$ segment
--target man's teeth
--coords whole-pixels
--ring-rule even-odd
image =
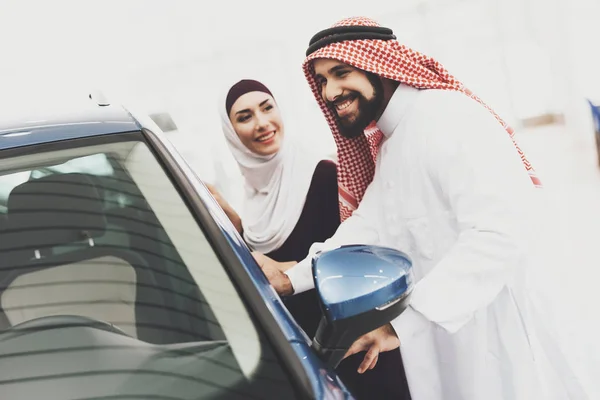
[[[351,99],[350,99],[336,105],[336,107],[338,110],[342,110],[346,108],[351,104],[353,100]]]
[[[271,139],[275,134],[275,132],[274,131],[266,135],[260,137],[256,139],[257,141],[262,142]]]

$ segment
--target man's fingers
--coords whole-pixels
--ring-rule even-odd
[[[376,345],[372,345],[366,353],[362,363],[360,365],[358,369],[358,373],[362,374],[363,373],[367,370],[374,361],[376,362],[376,358],[377,358],[379,353],[379,349]]]
[[[370,370],[372,370],[376,365],[378,361],[378,357],[379,353],[375,358],[371,364],[368,368]]]
[[[366,350],[363,345],[362,342],[362,338],[358,338],[352,345],[348,350],[344,356],[344,359],[352,355],[360,352],[364,350]]]

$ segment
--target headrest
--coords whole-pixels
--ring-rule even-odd
[[[106,227],[106,221],[103,211],[103,202],[92,180],[84,174],[71,173],[50,175],[39,179],[26,182],[14,188],[9,195],[7,206],[8,210],[8,224],[10,232],[10,242],[34,251],[41,248],[88,240],[102,235]]]

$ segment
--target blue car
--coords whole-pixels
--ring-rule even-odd
[[[308,338],[291,317],[246,246],[212,196],[154,124],[118,106],[83,98],[76,110],[0,123],[0,399],[348,399],[353,397],[333,371],[352,342],[361,335],[392,320],[407,306],[413,282],[410,258],[397,250],[357,244],[322,253],[313,260],[313,275],[324,313],[316,338]]]

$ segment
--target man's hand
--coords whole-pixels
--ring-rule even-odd
[[[280,296],[293,294],[293,288],[290,279],[284,272],[285,271],[297,263],[294,261],[280,263],[258,252],[252,252],[253,256],[272,286],[274,287],[276,291]]]
[[[344,356],[344,358],[362,351],[367,351],[363,361],[358,368],[358,373],[363,374],[366,370],[374,368],[378,360],[379,353],[389,351],[396,349],[400,346],[400,341],[395,332],[392,326],[389,323],[381,327],[362,336],[355,341]]]

